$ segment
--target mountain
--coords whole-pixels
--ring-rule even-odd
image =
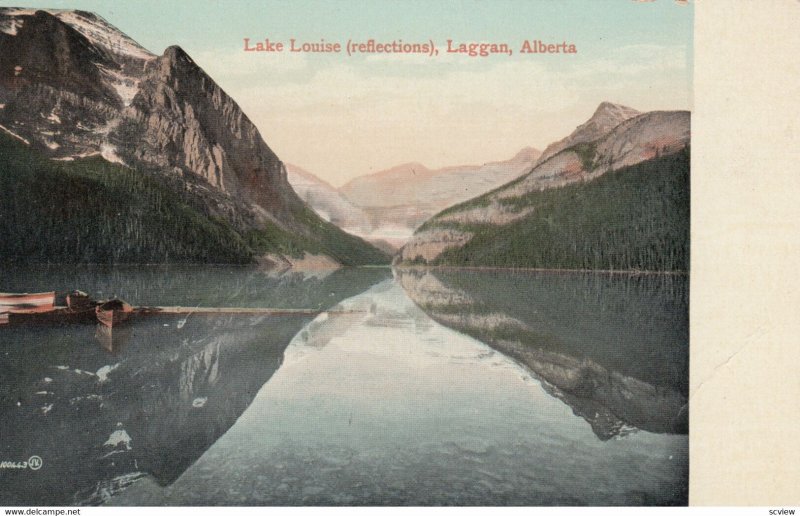
[[[33,161],[40,157],[66,162],[81,162],[91,168],[94,156],[137,173],[178,195],[183,203],[200,218],[225,227],[243,240],[243,257],[252,259],[262,255],[327,255],[340,264],[385,263],[385,254],[317,217],[294,192],[287,179],[286,168],[241,109],[179,46],[168,47],[161,56],[154,55],[97,15],[85,12],[0,8],[0,130],[29,147]],[[118,249],[129,245],[112,239],[98,243],[112,261],[126,259]],[[168,253],[150,248],[136,251],[154,261],[172,261]],[[50,259],[102,259],[79,247],[69,256],[50,256]],[[180,234],[165,234],[155,225],[141,229],[160,234],[165,240],[183,238]],[[19,199],[8,211],[30,210],[21,201],[36,203],[36,199]],[[0,251],[1,258],[24,259],[9,253]],[[155,208],[142,200],[142,211]],[[128,194],[135,197],[143,193],[133,189]]]
[[[677,270],[688,270],[690,113],[685,111],[655,111],[630,117],[603,133],[602,121],[614,119],[607,114],[628,114],[634,110],[611,108],[604,102],[589,122],[581,126],[568,138],[548,148],[555,149],[564,144],[572,144],[538,163],[529,173],[493,191],[442,211],[425,223],[404,247],[396,260],[400,262],[446,265],[500,266],[544,268]]]
[[[362,236],[370,231],[371,225],[368,220],[368,216],[364,210],[350,202],[338,189],[311,173],[297,166],[287,163],[287,177],[290,184],[301,199],[307,204],[312,207],[317,214],[324,219],[353,234]]]
[[[540,153],[533,148],[525,148],[509,160],[478,165],[454,166],[431,170],[419,163],[406,163],[372,174],[355,178],[339,189],[354,204],[365,207],[384,208],[413,205],[417,205],[423,208],[435,206],[444,207],[473,197],[513,179],[529,170]]]
[[[519,151],[512,159],[480,165],[456,166],[432,170],[419,163],[407,163],[376,173],[356,178],[338,189],[299,167],[287,165],[289,182],[302,199],[322,217],[349,232],[393,253],[411,237],[414,230],[436,213],[447,207],[493,189],[529,171],[540,154],[538,150],[529,147]]]
[[[546,161],[563,150],[581,143],[591,142],[601,137],[626,120],[642,113],[629,107],[607,102],[602,102],[588,121],[580,125],[568,136],[547,146],[539,158],[539,162]]]

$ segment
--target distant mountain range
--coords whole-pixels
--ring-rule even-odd
[[[541,154],[537,149],[527,147],[508,160],[475,165],[453,166],[432,170],[419,163],[405,163],[386,170],[355,178],[340,188],[336,188],[299,167],[287,165],[289,182],[301,198],[314,208],[319,215],[347,231],[386,249],[397,249],[404,244],[417,228],[429,218],[445,208],[484,193],[522,175],[531,169]]]
[[[626,107],[603,102],[589,120],[564,139],[549,146],[529,173],[488,193],[442,211],[421,226],[395,259],[399,263],[442,265],[588,269],[689,270],[689,171],[690,113],[686,111],[660,111],[641,113]]]
[[[247,262],[262,258],[274,262],[291,261],[307,254],[325,256],[330,262],[342,264],[386,263],[388,256],[365,242],[320,219],[295,193],[287,180],[285,167],[237,104],[180,47],[173,46],[157,57],[97,15],[88,12],[3,8],[0,12],[0,130],[6,150],[0,157],[5,170],[6,193],[13,188],[17,196],[4,195],[0,211],[0,224],[6,237],[0,245],[0,259],[35,261],[202,261]],[[58,203],[69,205],[73,214],[86,216],[85,224],[72,226],[58,216]],[[85,211],[116,202],[116,218],[94,212],[96,231],[83,231],[93,223]],[[21,184],[48,182],[54,198],[42,199],[37,188],[23,188]],[[34,169],[22,165],[25,160],[41,165]],[[170,197],[169,207],[162,206],[165,197]],[[75,202],[84,199],[83,211]],[[8,161],[13,154],[16,164]]]

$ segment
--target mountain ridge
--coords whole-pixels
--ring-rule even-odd
[[[541,152],[532,147],[525,147],[508,160],[491,161],[480,164],[451,165],[433,169],[419,162],[413,161],[399,164],[383,170],[353,178],[338,189],[347,198],[356,205],[367,207],[380,207],[401,206],[409,204],[409,195],[416,195],[419,190],[426,188],[418,186],[420,181],[433,181],[441,177],[454,176],[464,180],[490,174],[495,169],[510,169],[497,171],[501,179],[516,177],[527,167],[533,167]],[[378,189],[384,190],[383,195],[375,195]],[[414,190],[409,194],[409,189]],[[496,181],[498,185],[503,183]],[[464,197],[464,193],[458,197]]]
[[[423,224],[395,258],[395,262],[408,264],[498,266],[551,268],[569,267],[589,268],[662,267],[685,269],[688,265],[688,154],[690,138],[690,113],[686,111],[654,111],[628,117],[609,130],[595,123],[598,112],[603,119],[606,113],[616,110],[614,116],[630,114],[633,110],[604,102],[596,110],[592,120],[582,125],[568,137],[557,142],[578,141],[544,159],[540,158],[530,172],[485,194],[443,210]],[[586,246],[606,246],[595,239],[597,230],[606,231],[612,213],[628,232],[614,236],[615,246],[644,245],[646,238],[670,238],[651,243],[661,252],[674,253],[667,257],[641,256],[639,250],[632,250],[620,262],[579,255],[595,251]],[[565,241],[573,241],[573,248],[558,259],[542,249],[525,248],[525,243],[501,239],[516,239],[537,237],[555,250]],[[647,217],[654,230],[653,235],[639,235],[636,228],[640,217]],[[662,205],[653,192],[659,188],[666,188],[674,197],[669,206]],[[597,196],[609,194],[614,187],[623,188],[626,196],[619,202]],[[642,212],[636,205],[636,199],[653,207],[653,213]],[[567,200],[569,196],[582,198],[585,204],[577,205]],[[657,211],[664,220],[649,220]],[[656,174],[643,180],[636,178],[641,174]],[[480,256],[491,259],[492,263],[482,263]],[[539,212],[555,218],[540,219]],[[508,256],[499,255],[501,249],[507,249]],[[589,209],[598,211],[597,215],[589,216]],[[595,140],[583,141],[589,135],[595,136]],[[551,226],[557,219],[562,227]],[[602,179],[613,172],[611,179]]]

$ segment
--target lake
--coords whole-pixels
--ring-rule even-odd
[[[135,305],[294,308],[315,309],[311,314],[184,314],[140,317],[111,333],[92,326],[0,328],[0,461],[24,461],[34,455],[42,458],[41,469],[0,469],[0,505],[686,505],[688,497],[688,280],[685,276],[493,271],[358,268],[314,273],[272,273],[237,267],[5,267],[0,291],[84,290],[97,298],[119,296]]]

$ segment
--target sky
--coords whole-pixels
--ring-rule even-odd
[[[120,2],[85,0],[0,1],[0,6],[43,7],[94,11],[157,55],[177,43],[240,105],[281,160],[297,165],[337,186],[353,178],[414,161],[432,168],[509,159],[527,145],[543,149],[589,118],[601,101],[612,101],[644,111],[659,109],[692,109],[693,4],[671,0],[548,0],[334,1],[148,0]],[[347,40],[410,43],[434,41],[439,56],[384,54],[351,57],[344,53],[244,52],[244,37],[256,41],[326,42],[346,44]],[[448,38],[455,43],[507,43],[514,54],[474,57],[446,52]],[[575,44],[577,54],[520,54],[525,40]]]

